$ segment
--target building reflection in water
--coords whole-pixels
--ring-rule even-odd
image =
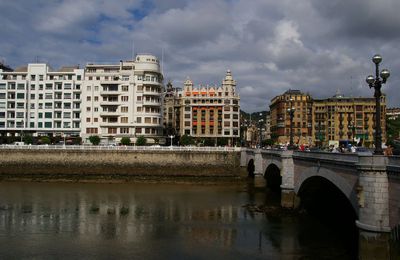
[[[89,252],[92,256],[103,256],[110,250],[118,257],[126,256],[124,252],[139,254],[147,258],[162,249],[166,255],[173,258],[210,256],[219,257],[275,257],[287,254],[291,256],[301,256],[307,246],[299,244],[299,232],[301,224],[290,217],[284,218],[267,216],[249,211],[243,205],[268,203],[275,205],[266,194],[263,183],[251,183],[236,185],[209,185],[135,184],[66,184],[26,183],[0,183],[0,238],[0,242],[5,246],[18,246],[18,250],[26,250],[26,257],[32,252],[42,255],[56,242],[62,247],[70,248],[70,256],[74,257],[73,253]],[[53,257],[58,252],[51,252]]]

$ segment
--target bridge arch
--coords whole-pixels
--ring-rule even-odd
[[[357,195],[354,184],[352,187],[349,183],[349,181],[337,174],[337,173],[325,168],[321,169],[318,167],[311,167],[301,173],[298,180],[295,184],[294,190],[296,194],[301,194],[302,190],[304,191],[304,188],[306,188],[307,182],[314,177],[318,177],[324,179],[330,183],[340,191],[348,200],[358,217],[358,207],[359,209]],[[319,179],[326,184],[323,180]]]
[[[282,179],[281,170],[276,164],[272,163],[266,167],[266,169],[264,175],[264,179],[266,180],[266,184],[268,188],[275,192],[279,192],[281,189],[280,187],[282,183]]]
[[[358,229],[355,222],[358,218],[358,207],[356,197],[354,190],[338,173],[334,174],[327,170],[317,172],[309,171],[302,174],[298,183],[295,187],[295,191],[300,200],[300,208],[306,210],[306,212],[314,217],[320,222],[329,227],[330,232],[334,233],[343,240],[344,245],[346,245],[348,251],[357,258],[354,249],[358,247]]]

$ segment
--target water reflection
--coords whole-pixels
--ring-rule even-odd
[[[302,219],[295,216],[266,215],[262,213],[246,210],[245,204],[279,206],[279,198],[265,192],[264,184],[253,180],[247,183],[223,185],[207,185],[191,184],[183,185],[161,184],[62,184],[40,183],[0,183],[0,251],[0,255],[6,258],[36,257],[37,256],[54,258],[71,257],[105,257],[158,259],[181,258],[228,258],[235,259],[321,257],[332,260],[332,252],[323,252],[327,250],[337,252],[341,250],[341,244],[332,244],[332,238],[326,237],[326,231],[308,219]],[[310,226],[315,233],[309,231]]]

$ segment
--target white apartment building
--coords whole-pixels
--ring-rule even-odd
[[[89,142],[88,139],[91,135],[97,135],[101,138],[101,142],[107,144],[114,143],[118,143],[122,137],[129,137],[132,143],[136,142],[137,136],[142,136],[146,137],[148,143],[164,142],[162,129],[163,77],[160,68],[159,60],[155,56],[146,54],[140,54],[136,56],[134,61],[122,61],[118,64],[87,64],[85,71],[85,78],[82,93],[82,131],[81,135],[84,142]]]
[[[48,65],[40,63],[36,63],[18,68],[14,71],[0,69],[0,136],[18,136],[29,133],[35,136],[79,136],[81,128],[81,89],[84,77],[84,70],[77,67],[63,67],[57,71],[53,71]]]

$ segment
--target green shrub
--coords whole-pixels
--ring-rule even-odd
[[[94,145],[98,145],[100,142],[100,137],[96,135],[93,135],[89,137],[89,141]]]

